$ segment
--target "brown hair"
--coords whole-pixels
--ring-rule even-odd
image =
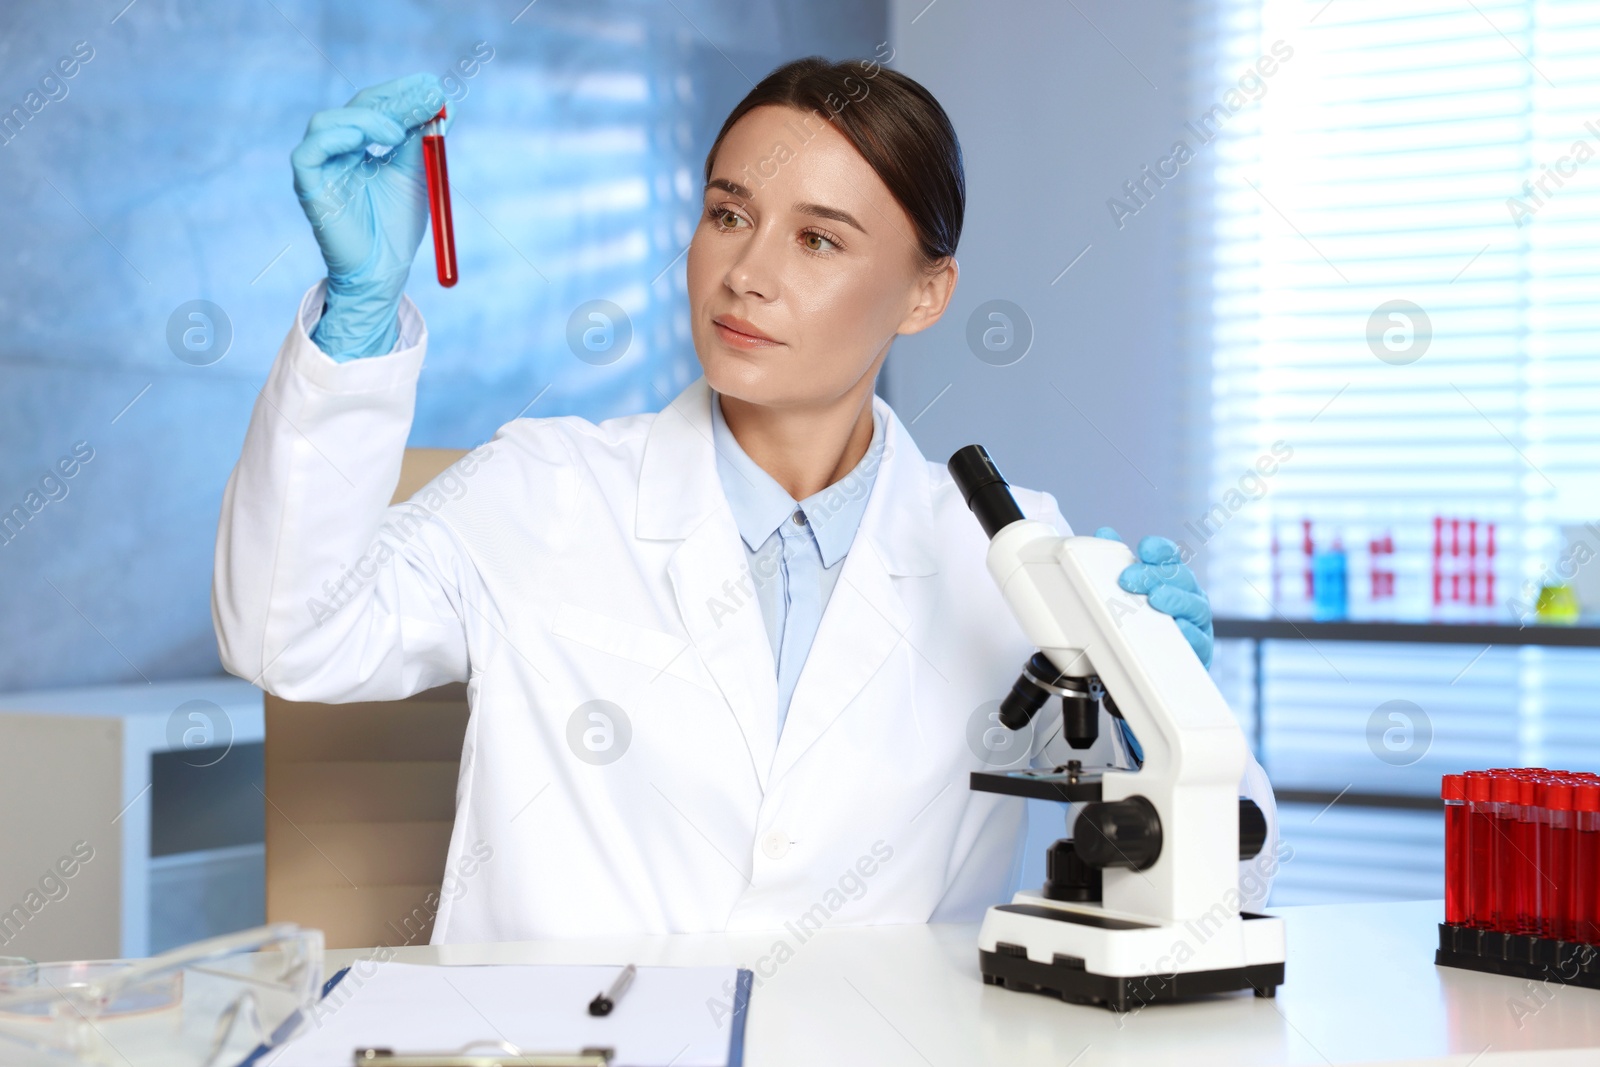
[[[832,63],[820,57],[808,57],[785,64],[770,73],[736,105],[723,124],[706,157],[705,178],[710,181],[714,157],[727,134],[740,118],[757,107],[775,105],[813,112],[829,120],[869,164],[913,222],[923,260],[930,266],[955,252],[962,227],[965,201],[964,169],[958,139],[945,111],[928,90],[915,80],[868,60]]]

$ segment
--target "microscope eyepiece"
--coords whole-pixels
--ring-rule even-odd
[[[947,468],[963,495],[963,499],[978,519],[987,536],[992,539],[1001,529],[1025,517],[1016,502],[1005,479],[981,445],[973,444],[960,449],[947,461]]]

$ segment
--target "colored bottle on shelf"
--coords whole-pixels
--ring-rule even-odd
[[[1312,618],[1317,621],[1336,621],[1346,619],[1348,612],[1348,558],[1342,546],[1336,537],[1333,549],[1318,549],[1312,557],[1313,587]]]
[[[1483,603],[1493,609],[1494,603],[1494,523],[1490,523],[1485,539],[1485,547],[1483,547],[1483,557],[1485,557],[1485,569],[1483,569]]]
[[[1395,597],[1394,546],[1392,532],[1386,530],[1381,538],[1373,537],[1368,544],[1370,600],[1374,605],[1386,601],[1393,601]]]
[[[1313,525],[1310,519],[1302,519],[1302,553],[1304,560],[1304,573],[1305,599],[1309,602],[1314,601],[1315,595],[1315,581],[1312,562],[1316,550],[1313,535]]]
[[[1436,610],[1443,604],[1442,571],[1443,543],[1443,517],[1435,516],[1433,523],[1433,541],[1431,558],[1432,566],[1431,576],[1432,596],[1432,605]]]
[[[1460,518],[1450,518],[1450,545],[1449,556],[1451,560],[1451,567],[1449,600],[1454,603],[1459,603],[1462,599],[1461,581],[1462,577],[1460,524]]]
[[[1535,613],[1540,622],[1567,625],[1575,625],[1580,619],[1581,609],[1574,590],[1569,584],[1562,582],[1554,582],[1542,585],[1536,598]]]
[[[1282,604],[1281,593],[1281,556],[1280,543],[1277,525],[1274,521],[1270,529],[1270,603],[1275,609]]]

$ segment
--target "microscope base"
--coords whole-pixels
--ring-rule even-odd
[[[1107,912],[1099,904],[1058,902],[1024,891],[1012,903],[990,907],[979,936],[980,969],[986,984],[1054,996],[1074,1004],[1098,1004],[1123,1013],[1150,1004],[1250,989],[1259,997],[1272,997],[1285,977],[1282,918],[1244,913],[1219,920],[1163,924]]]
[[[1019,946],[1000,944],[1000,952],[980,952],[980,968],[985,983],[1014,990],[1055,996],[1068,1003],[1087,1005],[1099,1004],[1121,1014],[1149,1004],[1252,989],[1257,997],[1272,997],[1284,979],[1284,963],[1264,964],[1228,969],[1153,976],[1109,976],[1094,974],[1065,960],[1044,964],[1029,960]]]

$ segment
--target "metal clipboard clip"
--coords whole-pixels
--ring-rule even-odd
[[[610,1048],[585,1048],[575,1053],[527,1052],[508,1042],[474,1041],[454,1050],[398,1053],[388,1048],[363,1048],[354,1050],[352,1062],[356,1067],[609,1067],[615,1052]]]

